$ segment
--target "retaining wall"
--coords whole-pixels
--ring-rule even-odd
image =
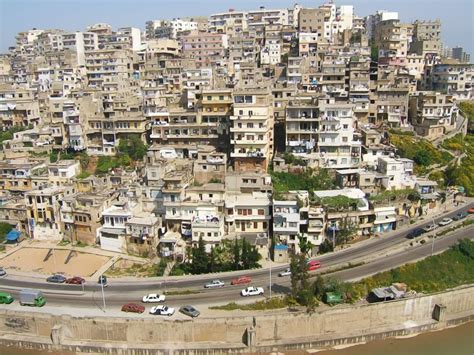
[[[186,320],[108,318],[104,317],[90,318],[74,317],[67,315],[57,316],[44,313],[25,312],[4,310],[0,311],[0,344],[21,346],[38,349],[42,348],[90,352],[106,352],[119,354],[223,353],[227,352],[272,351],[276,349],[318,348],[342,344],[347,344],[443,328],[459,322],[474,320],[474,284],[447,292],[376,304],[338,306],[331,309],[310,314],[300,313],[291,313],[274,315],[267,313],[252,317],[231,317],[212,319],[199,318]]]

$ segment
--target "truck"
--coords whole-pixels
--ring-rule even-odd
[[[41,291],[40,290],[30,289],[24,289],[20,291],[20,305],[24,305],[40,307],[44,306],[46,302]]]

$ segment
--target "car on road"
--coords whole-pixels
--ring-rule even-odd
[[[2,276],[6,276],[7,274],[3,267],[0,267],[0,278]]]
[[[133,303],[127,303],[122,306],[121,311],[124,312],[138,313],[142,313],[145,311],[145,307],[141,305]]]
[[[442,220],[438,222],[438,225],[441,226],[445,226],[451,224],[453,221],[453,219],[449,218],[443,218]]]
[[[98,279],[98,283],[99,285],[103,285],[103,287],[107,287],[108,283],[107,277],[103,275],[100,275]]]
[[[142,302],[145,303],[155,303],[164,302],[166,298],[165,295],[155,294],[148,294],[142,298]]]
[[[171,316],[174,314],[175,310],[174,308],[163,305],[159,305],[151,308],[149,313],[154,315]]]
[[[71,278],[66,279],[65,283],[68,284],[79,285],[83,285],[81,284],[85,283],[85,279],[81,277],[76,276]]]
[[[278,274],[280,277],[289,276],[291,275],[291,271],[290,268],[285,269],[284,271],[282,271]]]
[[[474,214],[474,207],[473,207],[469,209],[466,211],[470,214]]]
[[[426,232],[430,232],[438,228],[438,225],[436,224],[432,224],[430,225],[429,225],[423,228],[423,231]]]
[[[465,212],[461,212],[457,214],[455,214],[457,215],[453,217],[453,220],[457,221],[463,219],[467,217],[467,213]]]
[[[252,281],[250,277],[246,276],[241,276],[237,278],[232,280],[231,283],[231,285],[235,285],[242,284],[250,283]]]
[[[318,269],[321,267],[321,263],[319,261],[313,260],[309,260],[307,264],[308,266],[308,270],[311,271]]]
[[[411,239],[421,236],[424,232],[424,230],[420,228],[416,228],[418,229],[411,230],[406,236],[406,238]]]
[[[66,277],[62,275],[58,274],[54,274],[56,275],[49,276],[46,280],[47,282],[56,283],[64,283],[66,281]]]
[[[14,300],[12,296],[8,293],[4,292],[0,292],[0,304],[9,304],[13,302]]]
[[[241,295],[245,297],[250,296],[254,296],[263,295],[264,293],[264,289],[261,287],[257,287],[249,286],[241,291]]]
[[[185,305],[187,306],[183,306],[178,310],[182,313],[193,318],[197,317],[201,314],[200,313],[197,309],[190,305]]]
[[[204,285],[204,288],[220,288],[225,286],[225,283],[223,281],[219,280],[212,280]]]

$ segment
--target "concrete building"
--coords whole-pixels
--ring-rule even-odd
[[[458,100],[464,100],[472,98],[472,93],[474,86],[474,64],[435,64],[429,74],[430,80],[430,85],[431,89],[442,93],[451,95]]]
[[[97,240],[100,245],[101,249],[118,252],[124,252],[126,249],[126,243],[125,236],[127,231],[127,227],[126,223],[132,218],[133,214],[131,207],[127,202],[115,202],[114,204],[106,209],[102,213],[102,218],[103,222],[101,227],[97,229]]]
[[[231,121],[230,135],[231,151],[230,155],[233,162],[234,171],[257,171],[266,172],[271,159],[273,155],[273,107],[272,96],[268,89],[252,88],[243,88],[238,90],[234,91],[233,115],[230,117]]]
[[[365,18],[365,27],[368,38],[374,40],[375,38],[375,30],[379,23],[383,21],[392,20],[398,20],[399,16],[398,12],[391,12],[384,10],[377,10],[375,14],[374,15],[370,15]]]
[[[222,34],[202,33],[195,31],[181,38],[182,44],[182,49],[184,58],[193,59],[195,62],[197,68],[205,67],[209,67],[216,65],[222,61],[225,54],[225,50],[228,46],[227,41],[227,35]]]

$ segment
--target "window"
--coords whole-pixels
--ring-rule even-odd
[[[207,100],[210,101],[212,100],[212,96],[207,96]]]
[[[256,229],[258,228],[258,222],[254,222],[253,224],[253,228]]]
[[[265,214],[264,209],[259,209],[258,211],[258,215],[264,215]]]

